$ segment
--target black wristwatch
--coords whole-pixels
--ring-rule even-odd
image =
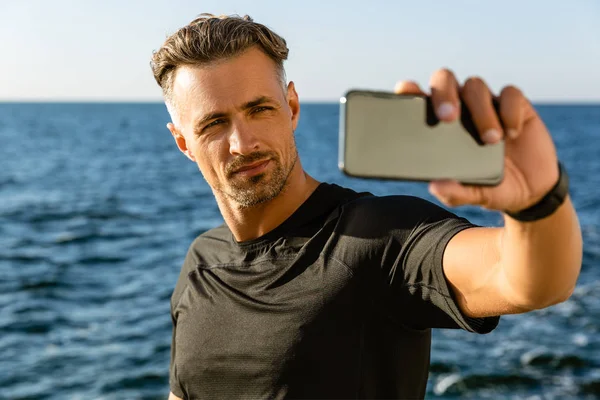
[[[559,171],[559,177],[558,181],[554,186],[539,202],[524,210],[512,213],[507,211],[505,213],[515,220],[526,222],[530,222],[542,219],[554,213],[564,201],[568,194],[569,186],[569,178],[562,164],[559,161],[558,165]]]

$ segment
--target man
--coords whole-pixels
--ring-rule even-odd
[[[531,105],[517,88],[508,86],[499,94],[499,117],[493,110],[491,92],[480,78],[470,78],[461,87],[450,70],[441,69],[431,77],[431,95],[439,119],[449,122],[459,117],[459,99],[467,104],[484,142],[506,141],[504,182],[494,187],[464,186],[452,181],[431,182],[430,191],[447,206],[474,204],[504,213],[504,228],[480,228],[429,202],[410,196],[379,197],[316,181],[303,170],[293,139],[301,109],[293,81],[286,84],[283,62],[289,53],[284,39],[247,17],[216,17],[205,14],[173,34],[153,56],[152,68],[173,121],[167,125],[179,149],[197,165],[211,188],[226,223],[199,236],[190,247],[171,300],[173,334],[170,376],[171,398],[424,398],[428,370],[431,328],[459,328],[485,334],[496,327],[500,315],[520,313],[553,305],[571,296],[581,266],[582,242],[577,218],[566,189],[566,175],[559,165],[551,137]],[[395,92],[423,94],[414,82],[400,82]]]

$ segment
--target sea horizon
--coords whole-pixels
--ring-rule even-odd
[[[49,104],[88,104],[92,105],[105,104],[113,104],[117,105],[126,104],[164,104],[163,100],[116,100],[110,99],[106,100],[98,99],[86,99],[82,100],[72,99],[41,100],[31,99],[0,99],[0,105],[10,105],[8,104],[25,105],[30,104],[34,105]],[[600,106],[600,99],[589,100],[585,99],[583,100],[532,100],[532,105],[555,106]],[[328,104],[338,104],[339,100],[334,99],[328,100],[315,100],[309,99],[307,100],[301,100],[301,104],[313,104],[317,105]]]

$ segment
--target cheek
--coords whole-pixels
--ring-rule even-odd
[[[283,150],[289,153],[287,157],[293,158],[295,154],[291,154],[296,152],[296,144],[295,140],[294,133],[291,129],[288,133],[287,131],[282,144]]]
[[[266,125],[263,129],[264,132],[268,132],[265,139],[266,143],[272,150],[276,150],[280,152],[287,153],[294,145],[293,130],[293,126],[290,120],[284,117],[280,117],[275,121],[270,121],[270,124]]]
[[[211,177],[214,179],[223,174],[224,168],[227,162],[228,151],[226,146],[224,146],[222,141],[218,140],[213,140],[206,143],[199,144],[197,147],[197,163],[201,171],[207,180]]]

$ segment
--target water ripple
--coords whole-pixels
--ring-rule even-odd
[[[162,122],[169,120],[163,104],[52,104],[0,105],[0,112],[0,201],[0,397],[15,399],[163,399],[167,397],[171,331],[169,300],[188,246],[195,236],[223,222],[211,191],[195,166],[179,154]],[[600,107],[541,107],[540,111],[555,136],[560,158],[567,164],[572,181],[572,198],[579,212],[585,244],[582,274],[571,300],[554,307],[523,315],[503,317],[497,330],[486,336],[451,330],[435,330],[427,397],[456,398],[527,398],[531,399],[594,398],[600,393],[600,202],[596,188],[600,187],[600,146],[596,136],[600,128]],[[338,106],[334,105],[303,105],[303,121],[296,136],[304,167],[316,178],[383,195],[403,193],[420,196],[436,203],[422,183],[366,181],[348,178],[339,172],[335,155],[337,151]],[[501,225],[499,213],[487,213],[473,206],[453,210],[478,224]],[[573,141],[573,131],[582,139]]]

